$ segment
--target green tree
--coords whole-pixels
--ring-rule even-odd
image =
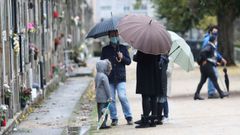
[[[187,5],[189,5],[189,0],[153,0],[154,3],[156,8],[157,13],[159,18],[166,18],[167,20],[167,28],[176,32],[179,32],[183,34],[191,28],[195,26],[196,22],[200,21],[199,20],[199,17],[194,16],[193,12],[191,12],[191,8]]]
[[[157,8],[157,13],[162,17],[166,18],[170,26],[169,28],[175,30],[175,31],[182,30],[183,32],[195,26],[200,24],[200,20],[204,18],[204,16],[216,16],[219,28],[219,33],[218,40],[220,50],[223,54],[223,57],[227,59],[229,65],[235,64],[234,59],[233,33],[233,23],[236,18],[240,16],[240,2],[237,0],[180,0],[176,1],[172,0],[154,0],[154,2]]]
[[[213,16],[205,15],[199,22],[197,26],[196,27],[203,30],[208,30],[206,29],[210,26],[217,25],[217,20],[216,16]]]
[[[137,0],[134,2],[136,2],[133,6],[135,10],[137,9],[141,9],[140,8],[142,5],[142,0]]]

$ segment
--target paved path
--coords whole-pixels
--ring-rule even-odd
[[[87,60],[88,66],[86,67],[75,68],[71,74],[71,75],[76,77],[70,78],[68,78],[64,83],[60,83],[60,84],[59,88],[52,92],[49,97],[48,97],[41,103],[40,107],[35,109],[33,113],[30,114],[27,118],[27,119],[20,123],[21,124],[17,126],[17,131],[13,132],[13,135],[61,135],[66,129],[69,123],[68,122],[70,118],[72,118],[73,111],[76,111],[75,108],[79,103],[81,95],[82,95],[89,85],[92,80],[93,82],[93,77],[89,77],[84,75],[91,75],[93,74],[94,64],[96,60],[96,58],[91,59]],[[77,76],[81,76],[82,77],[77,77]]]
[[[55,91],[43,102],[40,108],[35,109],[33,113],[29,115],[30,116],[17,127],[17,131],[12,134],[16,135],[49,135],[60,135],[63,131],[63,129],[67,126],[68,122],[68,119],[71,115],[76,103],[78,102],[81,96],[87,87],[91,79],[90,77],[78,77],[74,78],[70,78]]]
[[[172,95],[169,99],[170,119],[168,123],[154,128],[138,129],[134,129],[135,125],[131,126],[126,125],[126,122],[123,115],[119,101],[117,105],[119,117],[119,126],[113,127],[111,129],[105,130],[95,131],[97,130],[91,130],[92,133],[98,135],[239,135],[240,123],[240,108],[239,110],[240,102],[240,69],[236,67],[229,68],[230,85],[231,93],[230,98],[218,99],[206,99],[203,101],[193,101],[193,94],[195,91],[198,83],[200,79],[200,75],[199,68],[196,66],[195,70],[188,73],[179,68],[180,67],[175,66],[173,73],[172,86]],[[127,69],[127,92],[130,102],[134,118],[133,117],[134,121],[139,120],[142,113],[141,106],[141,99],[140,95],[135,95],[135,86],[136,82],[135,73],[135,63],[133,62]],[[206,83],[202,89],[203,97],[208,97],[206,96],[207,88],[206,90]],[[219,75],[223,76],[221,70]],[[110,119],[108,122],[110,123]]]

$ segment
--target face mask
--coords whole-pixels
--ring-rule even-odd
[[[110,42],[114,43],[112,44],[117,44],[118,42],[118,37],[111,37],[110,40]]]
[[[215,32],[211,34],[214,36],[217,36],[218,34],[219,33]]]

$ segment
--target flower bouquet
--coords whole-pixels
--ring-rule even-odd
[[[29,46],[30,48],[32,50],[29,50],[33,53],[34,57],[34,60],[37,60],[39,52],[39,49],[32,43],[31,42]]]
[[[35,26],[33,22],[29,22],[27,25],[27,29],[29,33],[33,33],[37,31],[36,30]]]
[[[7,111],[8,109],[6,108],[8,108],[7,105],[0,105],[0,122],[1,126],[6,126],[7,121],[6,119],[7,115],[6,117]]]
[[[23,89],[20,93],[21,106],[23,109],[26,105],[27,101],[29,101],[31,99],[32,89],[30,88],[23,88]]]

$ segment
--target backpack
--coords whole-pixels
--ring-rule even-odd
[[[208,56],[210,51],[211,51],[212,46],[209,44],[208,44],[203,48],[201,49],[197,58],[197,61],[198,65],[201,65],[203,62],[204,61],[207,59],[207,55]]]
[[[205,53],[204,49],[201,49],[198,55],[197,60],[198,65],[201,65],[204,60],[204,53]]]

